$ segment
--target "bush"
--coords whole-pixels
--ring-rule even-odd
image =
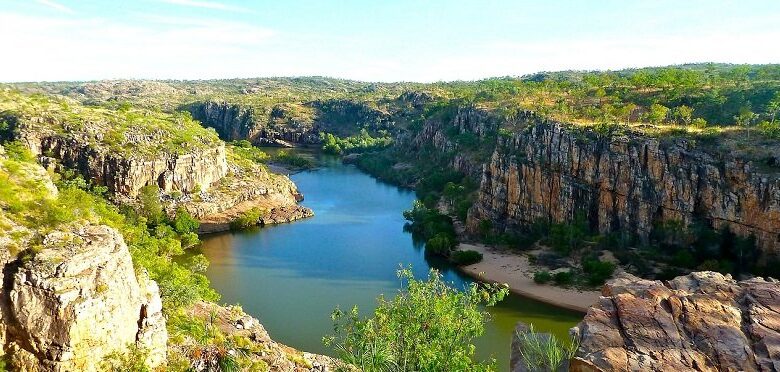
[[[173,222],[173,226],[176,232],[183,235],[189,233],[197,233],[199,226],[199,221],[192,217],[186,209],[180,207],[176,211],[175,216]]]
[[[590,259],[583,262],[583,270],[586,275],[587,283],[592,286],[598,286],[603,285],[606,280],[612,277],[615,269],[615,264],[594,259]]]
[[[238,230],[245,229],[257,225],[261,216],[262,216],[263,212],[260,208],[253,208],[241,214],[238,218],[231,222],[231,229]]]
[[[537,271],[539,272],[535,272],[533,280],[538,284],[545,284],[551,281],[552,279],[552,274],[551,274],[547,271]]]
[[[162,205],[160,201],[160,188],[156,185],[148,185],[141,188],[139,195],[140,207],[139,214],[147,219],[147,223],[152,226],[158,225],[165,220],[165,216]]]
[[[457,251],[453,253],[452,257],[452,261],[457,265],[462,266],[474,264],[482,261],[483,257],[482,253],[472,250],[467,250],[463,251]]]
[[[563,286],[571,285],[573,283],[574,279],[574,274],[570,271],[562,271],[555,273],[553,278],[556,285]]]
[[[431,270],[427,281],[417,281],[409,269],[399,270],[398,276],[406,283],[400,293],[390,300],[379,297],[377,307],[370,318],[361,318],[357,306],[346,314],[337,308],[332,315],[334,323],[334,334],[323,339],[326,345],[332,347],[340,359],[365,371],[463,371],[490,370],[492,366],[475,362],[473,340],[484,333],[484,326],[488,320],[488,314],[483,305],[491,306],[505,297],[508,292],[506,287],[495,284],[473,284],[464,291],[453,288],[446,284],[438,272]]]
[[[431,254],[435,254],[443,256],[449,256],[450,252],[456,246],[454,239],[452,239],[450,235],[446,233],[437,233],[434,237],[428,240],[425,245],[426,253]]]
[[[572,338],[569,343],[560,342],[553,334],[539,334],[534,331],[532,324],[527,332],[517,332],[516,335],[518,342],[517,351],[521,360],[528,371],[557,371],[563,362],[574,357],[579,345],[576,338]]]

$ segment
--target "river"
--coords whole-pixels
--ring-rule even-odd
[[[447,263],[425,257],[422,245],[413,241],[411,234],[404,232],[402,211],[410,208],[415,197],[413,192],[378,181],[350,165],[343,165],[335,158],[322,156],[320,168],[295,174],[291,177],[305,197],[302,204],[314,209],[315,217],[293,223],[203,237],[202,252],[212,262],[206,273],[215,289],[221,294],[223,303],[240,303],[245,311],[258,318],[275,340],[299,349],[317,353],[332,354],[321,342],[323,336],[332,331],[331,312],[337,305],[346,310],[357,304],[365,315],[374,308],[376,297],[382,294],[391,297],[401,286],[395,274],[400,265],[411,265],[416,277],[425,278],[431,266],[439,269],[447,281],[460,288],[472,281]],[[489,309],[492,320],[487,326],[485,334],[476,342],[478,359],[496,358],[500,371],[508,370],[510,341],[515,323],[521,321],[534,324],[536,329],[567,337],[567,330],[581,319],[581,315],[517,296],[512,294],[500,304]]]

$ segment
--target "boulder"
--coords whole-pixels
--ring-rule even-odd
[[[581,323],[573,329],[580,337],[580,346],[569,370],[576,371],[656,370],[662,371],[780,371],[780,284],[773,279],[758,278],[737,282],[728,275],[711,272],[696,272],[666,282],[645,280],[626,274],[609,282],[604,288],[600,301],[590,309]]]
[[[10,350],[12,366],[19,370],[42,371],[97,371],[105,357],[113,353],[124,353],[128,347],[135,346],[149,352],[146,365],[154,367],[165,363],[166,355],[167,333],[157,284],[149,279],[145,273],[136,273],[127,247],[119,232],[106,226],[87,226],[69,231],[54,231],[45,237],[42,250],[28,261],[15,261],[16,271],[7,282],[9,287],[2,301],[4,324],[7,328],[5,349]]]

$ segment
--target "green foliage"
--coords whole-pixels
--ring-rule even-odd
[[[447,257],[455,246],[457,244],[454,240],[451,235],[445,232],[440,232],[433,236],[432,238],[428,239],[425,245],[426,253],[439,255]]]
[[[579,342],[576,338],[572,338],[569,342],[563,342],[559,340],[552,334],[540,334],[535,332],[532,323],[527,332],[517,332],[516,335],[518,342],[516,352],[520,355],[520,359],[528,371],[557,371],[564,361],[573,358],[579,346]]]
[[[198,220],[192,217],[186,209],[180,207],[176,210],[175,215],[173,222],[173,226],[176,232],[180,234],[197,233],[200,225]]]
[[[255,361],[250,357],[254,354],[260,354],[264,351],[262,345],[245,336],[227,334],[218,328],[215,311],[205,316],[188,314],[180,310],[170,314],[167,324],[171,341],[184,351],[184,355],[175,355],[174,357],[184,358],[185,370],[190,370],[196,365],[210,371],[241,371],[245,370],[260,371],[268,371],[268,366],[262,361]]]
[[[591,286],[599,286],[604,284],[607,279],[611,278],[616,268],[615,264],[595,259],[587,259],[582,262],[583,271],[585,274],[587,283]]]
[[[432,269],[426,282],[416,280],[409,269],[402,269],[398,274],[404,283],[404,289],[391,300],[380,297],[372,318],[361,318],[356,306],[347,314],[338,309],[333,312],[334,334],[323,339],[324,343],[332,348],[344,362],[352,364],[365,372],[386,371],[484,371],[495,370],[492,364],[474,362],[473,340],[482,334],[489,315],[481,305],[491,306],[505,297],[509,289],[498,285],[473,284],[464,291],[456,290],[442,281],[441,274]]]
[[[392,144],[392,137],[386,135],[379,137],[372,137],[365,129],[361,129],[359,134],[343,138],[338,137],[330,133],[320,133],[320,138],[322,142],[322,148],[324,152],[335,155],[379,150],[387,147]]]
[[[533,276],[534,281],[538,284],[545,284],[551,281],[553,278],[552,273],[551,275],[549,271],[544,270],[542,271],[538,271],[534,273],[534,278]]]
[[[291,166],[295,168],[304,169],[313,168],[315,165],[314,161],[311,159],[302,155],[289,151],[279,151],[273,158],[274,161],[286,165]]]
[[[553,280],[556,285],[563,286],[568,286],[574,283],[575,276],[573,272],[569,271],[559,271],[553,275]]]
[[[23,162],[31,162],[35,161],[35,158],[29,150],[24,144],[19,141],[11,141],[2,144],[5,150],[6,156],[12,160]]]
[[[584,246],[585,240],[589,233],[589,229],[585,213],[577,212],[574,219],[571,223],[558,223],[550,225],[549,240],[550,244],[555,251],[564,255],[569,255],[574,251]]]
[[[253,208],[242,213],[238,218],[231,222],[231,229],[238,230],[245,229],[257,225],[261,216],[265,213],[262,209],[258,208]]]
[[[482,261],[483,257],[482,253],[472,250],[458,250],[453,253],[451,258],[454,264],[461,266],[471,265]]]
[[[246,159],[259,164],[264,164],[268,162],[272,157],[258,148],[252,145],[249,141],[245,140],[240,140],[232,142],[232,151],[238,156],[244,159]]]
[[[140,190],[138,198],[140,205],[139,214],[146,218],[148,224],[154,226],[162,223],[166,217],[160,199],[160,188],[155,184],[143,186]]]
[[[151,370],[145,363],[149,355],[149,351],[138,347],[133,344],[129,344],[126,352],[113,352],[105,357],[100,366],[101,370],[115,372],[151,372]]]

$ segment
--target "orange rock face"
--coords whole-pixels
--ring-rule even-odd
[[[780,368],[780,284],[773,280],[766,281],[760,278],[737,282],[730,277],[712,272],[696,272],[670,281],[666,284],[659,281],[644,280],[627,275],[610,282],[604,287],[602,299],[591,308],[581,323],[574,329],[580,336],[580,345],[570,370],[579,371],[653,370],[660,371],[771,371]]]
[[[646,239],[657,222],[675,220],[688,224],[696,220],[705,221],[715,228],[727,227],[740,236],[754,235],[760,248],[766,253],[780,253],[780,180],[776,177],[760,174],[752,169],[751,164],[732,157],[711,154],[684,140],[667,141],[630,134],[610,138],[580,129],[571,130],[564,124],[538,119],[531,113],[524,113],[526,129],[510,138],[501,138],[488,164],[484,165],[478,199],[469,214],[468,227],[475,232],[480,221],[489,218],[498,229],[511,229],[526,225],[538,219],[555,222],[570,221],[579,210],[585,213],[591,226],[601,232],[626,231]]]

